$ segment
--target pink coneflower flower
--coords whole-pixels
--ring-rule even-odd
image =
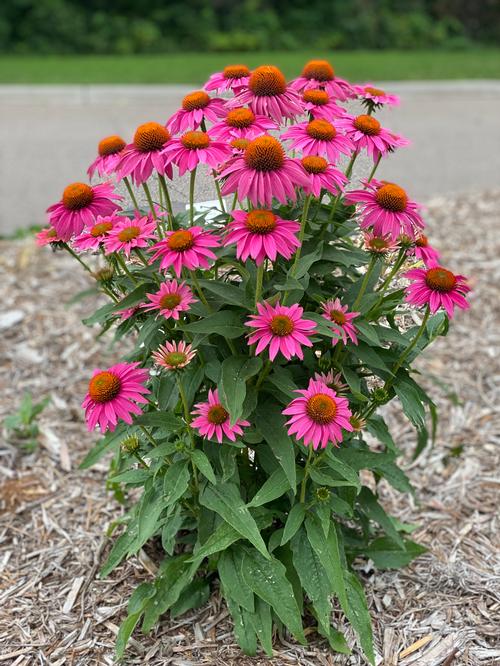
[[[190,363],[196,354],[196,350],[193,350],[192,345],[182,341],[178,342],[171,342],[167,341],[164,345],[160,345],[158,349],[152,354],[153,359],[156,365],[162,366],[168,370],[177,370],[183,368]]]
[[[46,246],[46,245],[60,242],[64,242],[62,238],[59,237],[55,229],[51,226],[43,229],[35,235],[36,243],[39,246]]]
[[[270,65],[264,65],[253,70],[248,82],[248,87],[239,91],[234,98],[226,102],[226,106],[230,109],[248,105],[256,115],[264,115],[280,123],[283,118],[293,118],[303,112],[302,102],[299,95],[293,90],[287,87],[286,80],[283,74],[277,67]]]
[[[67,241],[73,236],[79,234],[85,226],[91,226],[97,215],[109,215],[119,208],[117,201],[123,198],[115,192],[113,186],[109,183],[104,183],[92,186],[78,182],[68,185],[64,190],[61,201],[47,208],[50,223],[62,240]]]
[[[149,122],[139,126],[135,132],[133,142],[127,145],[120,155],[116,168],[117,174],[121,178],[130,176],[137,186],[148,180],[154,169],[160,174],[172,179],[172,168],[167,163],[161,151],[171,138],[169,131],[161,124],[154,122]]]
[[[126,142],[119,136],[115,135],[111,135],[101,140],[98,145],[98,156],[86,171],[91,180],[96,171],[100,177],[114,172],[119,161],[121,153],[126,146]]]
[[[222,190],[223,195],[237,191],[239,201],[248,197],[254,206],[272,206],[273,197],[277,199],[282,203],[287,203],[287,199],[296,200],[296,187],[309,185],[309,177],[297,161],[286,157],[285,152],[280,142],[273,137],[265,135],[253,139],[246,148],[242,156],[233,157],[226,165],[221,173],[220,178],[225,180]]]
[[[346,398],[338,396],[335,391],[330,388],[322,381],[310,379],[307,389],[294,391],[300,394],[299,398],[294,399],[282,413],[291,417],[287,422],[289,435],[294,435],[298,440],[302,439],[305,446],[312,444],[315,450],[320,446],[324,449],[330,441],[335,446],[343,440],[342,428],[352,433],[353,429],[349,419],[352,415]]]
[[[469,305],[464,296],[470,291],[466,277],[462,275],[455,274],[439,265],[423,269],[413,269],[405,273],[404,276],[415,281],[406,288],[406,301],[417,306],[428,305],[433,314],[442,306],[450,318],[453,317],[455,305],[463,309],[468,309]]]
[[[292,89],[301,91],[305,90],[318,88],[323,89],[331,96],[343,102],[355,94],[351,84],[344,80],[335,76],[334,69],[328,61],[322,60],[311,60],[305,66],[300,77],[297,78],[290,83]]]
[[[132,414],[140,414],[141,410],[137,403],[142,404],[147,403],[147,399],[142,396],[151,392],[144,386],[148,376],[148,370],[140,369],[138,361],[133,363],[120,363],[105,370],[95,369],[89,384],[88,391],[82,405],[85,410],[88,431],[93,430],[98,423],[102,432],[109,428],[112,432],[117,424],[119,418],[128,424],[132,423]]]
[[[395,184],[372,179],[369,183],[365,183],[365,189],[351,191],[346,194],[345,201],[349,204],[360,204],[361,208],[360,221],[360,227],[364,229],[372,227],[375,234],[381,236],[388,234],[395,240],[403,233],[414,239],[416,230],[424,229],[424,223],[418,212],[420,207],[417,203],[410,200],[404,189]]]
[[[181,176],[187,171],[192,171],[200,164],[206,164],[213,169],[215,169],[232,154],[230,147],[225,143],[213,139],[212,129],[207,132],[199,131],[188,131],[179,138],[172,139],[166,146],[162,154],[168,163],[175,163],[179,169],[179,175]]]
[[[301,164],[310,177],[310,184],[304,187],[305,193],[312,193],[315,197],[319,197],[323,189],[336,195],[342,191],[348,180],[342,172],[328,163],[326,159],[320,156],[306,156],[301,159]]]
[[[252,139],[266,133],[267,130],[277,130],[278,126],[274,121],[264,115],[256,116],[251,109],[244,107],[240,107],[229,111],[224,119],[220,122],[214,125],[210,130],[212,135],[219,140],[224,141],[230,141],[235,138]]]
[[[393,106],[399,105],[400,101],[399,97],[397,95],[386,93],[385,91],[375,87],[371,84],[367,83],[368,84],[352,86],[353,88],[359,99],[360,99],[376,107],[388,105]]]
[[[248,212],[237,210],[232,211],[233,221],[227,225],[228,234],[223,245],[237,244],[237,258],[244,262],[250,257],[260,266],[266,257],[274,262],[277,256],[282,256],[286,259],[290,259],[300,244],[295,234],[300,230],[300,224],[294,221],[282,219],[269,210],[255,209]]]
[[[239,138],[235,138],[230,141],[229,144],[233,150],[233,156],[241,156],[249,145],[250,141],[249,139]]]
[[[117,311],[117,313],[119,316],[121,321],[125,321],[129,319],[135,314],[141,310],[141,306],[140,305],[136,305],[136,306]]]
[[[339,119],[336,124],[338,128],[342,129],[354,144],[357,152],[359,152],[365,149],[368,155],[372,157],[373,161],[377,161],[380,156],[385,156],[388,152],[392,152],[397,148],[409,145],[409,141],[403,137],[393,134],[386,129],[372,116],[363,114],[356,117],[346,114],[343,118]]]
[[[336,345],[340,339],[346,345],[349,338],[356,346],[358,343],[356,329],[352,322],[360,313],[358,312],[348,312],[348,307],[341,304],[340,300],[338,298],[331,299],[322,304],[323,317],[331,323],[332,329],[340,338],[332,338],[332,345]]]
[[[311,121],[299,123],[292,126],[280,136],[284,140],[290,140],[290,144],[291,148],[298,150],[306,156],[315,155],[327,156],[331,162],[336,162],[342,153],[348,155],[355,149],[354,143],[345,135],[339,133],[334,125],[325,119],[315,119]],[[341,122],[340,119],[337,124]]]
[[[226,115],[226,112],[224,100],[217,98],[212,98],[204,91],[195,91],[185,96],[182,101],[182,107],[170,117],[166,125],[171,134],[175,134],[179,132],[185,132],[189,130],[196,130],[205,119],[213,123]]]
[[[416,237],[414,246],[408,249],[408,253],[413,254],[424,262],[428,266],[434,264],[438,264],[439,262],[440,253],[428,243],[428,237],[420,232]]]
[[[177,276],[180,277],[183,266],[190,270],[194,270],[200,267],[206,269],[210,266],[208,260],[215,260],[217,256],[208,248],[220,246],[220,240],[215,236],[207,232],[201,226],[194,226],[187,229],[182,229],[167,232],[165,238],[150,249],[154,254],[150,261],[152,264],[156,259],[161,258],[160,269],[165,270],[172,266]]]
[[[269,345],[269,357],[272,362],[279,352],[289,361],[294,355],[303,360],[302,346],[311,347],[312,343],[309,339],[316,327],[315,321],[302,319],[303,308],[296,304],[289,307],[282,305],[278,302],[273,306],[267,302],[257,304],[258,315],[250,315],[250,320],[244,324],[257,330],[249,336],[248,345],[257,344],[255,352],[256,356]]]
[[[246,87],[251,73],[249,68],[245,65],[229,65],[224,68],[222,72],[218,72],[211,75],[204,87],[205,90],[210,91],[222,92],[233,91],[237,93],[239,89]]]
[[[333,119],[342,117],[346,114],[346,110],[344,108],[337,105],[334,98],[329,95],[327,91],[318,89],[308,89],[303,91],[302,96],[304,111],[310,114],[315,118],[322,118],[329,121]]]
[[[82,251],[90,250],[97,251],[100,245],[113,228],[115,224],[123,218],[113,214],[106,216],[98,215],[93,224],[84,229],[82,233],[74,239],[74,244],[76,248]]]
[[[178,284],[176,280],[173,280],[162,283],[158,292],[153,294],[147,293],[150,303],[145,303],[142,307],[148,311],[158,310],[160,315],[167,319],[171,318],[175,320],[179,320],[179,313],[190,309],[189,305],[197,300],[193,297],[191,289],[183,282]]]
[[[364,240],[365,250],[373,254],[380,255],[384,255],[396,251],[399,247],[398,242],[391,237],[390,233],[383,236],[378,235],[371,232],[364,232]]]
[[[334,373],[333,370],[330,370],[326,373],[315,373],[314,379],[322,382],[337,393],[341,393],[348,390],[348,386],[342,379],[342,373]]]
[[[196,418],[191,422],[191,426],[197,430],[201,436],[211,439],[215,436],[218,442],[222,443],[224,435],[231,441],[235,441],[237,435],[241,436],[243,433],[242,427],[246,427],[251,424],[246,420],[238,419],[234,425],[231,425],[229,415],[220,402],[217,388],[213,391],[209,388],[208,395],[208,402],[201,403],[197,403],[192,413]]]
[[[132,249],[137,248],[145,248],[149,245],[148,241],[152,240],[156,240],[156,222],[149,215],[143,216],[137,211],[134,211],[134,218],[120,218],[109,232],[104,238],[104,245],[106,254],[123,251],[126,257],[130,257]]]

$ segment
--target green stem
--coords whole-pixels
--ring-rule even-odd
[[[136,284],[138,284],[138,280],[135,277],[129,270],[124,259],[117,253],[115,253],[116,258],[118,263],[126,275]]]
[[[154,219],[157,219],[157,215],[152,197],[151,192],[147,183],[145,181],[142,185],[147,198],[148,202],[152,215]]]
[[[307,221],[308,213],[310,205],[312,199],[312,195],[308,195],[304,202],[304,206],[300,225],[299,237],[298,239],[300,244],[295,255],[294,261],[290,273],[290,278],[294,278],[300,258],[306,229],[307,225]],[[287,290],[283,297],[283,305],[285,304],[289,294]]]
[[[393,377],[387,380],[384,386],[385,391],[390,389],[394,383],[396,374],[414,348],[424,332],[430,315],[430,308],[428,304],[420,327],[412,341],[401,355],[397,362],[391,370]]]
[[[382,156],[382,154],[380,153],[378,158],[374,164],[373,168],[372,169],[367,180],[367,184],[370,183],[380,163]]]
[[[238,195],[237,190],[234,194],[233,200],[231,206],[231,211],[233,211],[235,209],[238,202]]]
[[[313,449],[312,443],[309,446],[308,455],[304,471],[304,476],[301,484],[300,497],[300,503],[304,504],[305,500],[306,488],[310,462],[312,457]]]
[[[330,214],[328,220],[328,224],[331,224],[333,221],[335,213],[341,198],[341,193],[339,193],[335,198],[335,199],[331,208]],[[326,228],[327,224],[326,226],[325,224],[325,230]]]
[[[272,367],[272,363],[270,361],[266,361],[266,362],[263,368],[260,373],[255,386],[256,390],[258,390],[269,373]]]
[[[359,153],[357,152],[358,151],[354,152],[349,163],[345,172],[345,176],[348,178],[351,176],[354,164],[356,160]]]
[[[196,275],[195,271],[189,271],[193,284],[202,302],[209,311],[213,310],[212,309],[206,298],[197,278]]]
[[[216,177],[217,173],[213,170],[213,174],[215,186],[219,203],[222,212],[225,213],[226,211],[224,203],[221,192],[220,185]]]
[[[92,273],[93,272],[89,266],[81,259],[77,253],[73,251],[71,247],[66,243],[64,243],[64,246],[67,251],[82,265],[84,269],[90,273]]]
[[[263,283],[264,269],[264,262],[257,268],[256,282],[255,295],[255,309],[257,309],[257,305],[261,298],[262,292]]]
[[[398,256],[393,267],[390,272],[381,285],[377,290],[380,294],[382,296],[390,282],[401,266],[404,262],[406,255],[406,251],[403,247],[399,252]]]
[[[128,177],[123,177],[123,181],[127,189],[134,206],[137,210],[139,210],[139,206],[132,187]]]
[[[366,272],[359,291],[357,296],[352,306],[351,310],[356,311],[360,303],[368,285],[371,276],[377,260],[376,256],[372,255],[368,268]]]
[[[190,176],[189,196],[190,214],[190,225],[193,226],[194,224],[194,194],[196,174],[196,167],[191,171]]]
[[[134,453],[133,451],[134,458],[135,457],[143,468],[148,469],[149,469],[149,466],[143,459],[137,451],[135,451]]]
[[[145,427],[141,425],[140,428],[143,433],[147,438],[153,446],[153,447],[157,447],[159,445],[158,444],[154,438],[148,431]]]
[[[172,204],[166,180],[164,175],[158,174],[159,183],[164,195],[166,203],[167,210],[169,214],[169,230],[172,230],[172,221],[174,216]]]
[[[187,399],[180,377],[179,373],[176,371],[176,380],[182,405],[183,406],[184,416],[187,424],[190,425],[191,421],[191,416],[189,410]]]

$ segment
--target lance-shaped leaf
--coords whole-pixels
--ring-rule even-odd
[[[219,387],[219,395],[222,404],[229,413],[232,426],[241,417],[247,390],[247,380],[258,373],[262,366],[262,360],[256,357],[250,358],[247,356],[233,356],[225,359],[222,364],[221,380]]]

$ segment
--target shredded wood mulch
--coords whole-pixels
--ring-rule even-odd
[[[91,286],[88,278],[69,257],[38,248],[30,240],[0,243],[0,276],[3,292],[0,320],[0,418],[16,410],[24,390],[38,399],[50,394],[52,401],[41,417],[41,447],[33,454],[23,456],[17,446],[1,438],[0,449],[0,666],[113,664],[113,644],[130,595],[137,584],[150,578],[157,566],[151,550],[117,568],[110,577],[102,581],[96,576],[110,545],[104,531],[124,510],[105,489],[106,464],[81,473],[76,467],[96,437],[85,430],[80,405],[91,369],[115,362],[121,351],[79,322],[96,307],[95,296],[68,307],[72,295]],[[441,409],[437,442],[412,463],[415,435],[395,404],[387,410],[395,440],[405,452],[406,469],[416,489],[416,499],[403,496],[384,485],[382,491],[385,507],[402,520],[420,525],[412,537],[429,547],[429,552],[401,571],[376,571],[368,564],[362,570],[373,620],[378,664],[412,666],[491,665],[500,663],[500,549],[499,536],[500,384],[499,329],[500,239],[497,226],[500,209],[500,191],[431,201],[427,213],[431,238],[443,253],[443,263],[472,277],[472,311],[458,313],[448,337],[440,339],[418,364],[420,369],[433,377],[425,382]],[[125,663],[186,666],[193,664],[256,665],[268,663],[266,657],[244,658],[233,639],[231,621],[216,590],[208,605],[173,621],[167,616],[152,635],[134,634]],[[310,633],[310,646],[303,647],[276,636],[274,665],[360,665],[366,662],[355,646],[350,657],[329,654],[325,641]],[[354,635],[334,608],[334,619],[354,646]]]

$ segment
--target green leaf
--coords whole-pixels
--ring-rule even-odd
[[[235,424],[242,414],[244,401],[246,396],[247,385],[246,384],[247,380],[258,373],[262,366],[262,359],[257,357],[250,358],[247,356],[232,356],[225,359],[222,364],[222,368],[221,379],[219,387],[219,393],[222,404],[230,415],[231,425]]]
[[[111,303],[112,304],[107,304],[101,307],[97,310],[90,316],[82,320],[82,323],[87,326],[91,326],[97,323],[100,323],[106,320],[114,312],[114,308],[115,304]]]
[[[281,541],[281,545],[283,545],[289,541],[297,532],[305,518],[305,509],[303,503],[296,503],[289,512],[285,525],[283,535]]]
[[[128,528],[115,542],[107,558],[100,571],[100,578],[104,578],[108,576],[119,563],[123,560],[127,553],[136,536],[133,530],[137,528],[137,521],[132,521]]]
[[[161,539],[163,549],[170,555],[172,555],[175,547],[175,539],[178,532],[181,528],[184,521],[182,514],[182,510],[180,505],[178,505],[175,510],[167,519],[162,528]]]
[[[140,415],[134,421],[135,425],[140,425],[166,429],[167,431],[174,432],[184,427],[184,423],[180,418],[171,413],[160,411],[153,411],[151,412],[147,412]]]
[[[359,342],[357,346],[351,348],[351,352],[362,361],[365,365],[374,370],[377,369],[390,373],[390,369],[389,368],[379,354],[370,346],[363,342]]]
[[[196,548],[192,557],[187,561],[200,563],[204,558],[221,551],[223,551],[241,538],[241,534],[226,522],[222,522],[201,547]]]
[[[285,368],[278,366],[276,366],[265,380],[274,386],[291,400],[296,397],[295,391],[297,390],[297,387],[290,372]]]
[[[257,644],[256,633],[251,620],[251,615],[237,604],[230,595],[231,590],[224,590],[224,596],[226,600],[227,606],[233,620],[234,630],[237,641],[243,653],[249,656],[255,656],[257,651]]]
[[[151,476],[151,472],[149,470],[141,468],[135,468],[123,472],[114,476],[107,477],[111,483],[143,484]]]
[[[312,547],[325,569],[332,590],[337,597],[344,611],[347,604],[347,599],[343,576],[343,570],[336,530],[331,528],[327,538],[318,520],[312,515],[307,515],[305,523],[307,534]]]
[[[278,467],[265,482],[248,504],[249,507],[260,506],[280,497],[290,489],[290,483],[282,468]]]
[[[176,602],[170,607],[170,614],[173,619],[183,614],[192,609],[198,608],[203,605],[208,601],[210,594],[210,588],[207,582],[200,578],[197,578],[190,583],[184,588]]]
[[[344,611],[349,621],[355,630],[359,637],[362,648],[370,664],[375,666],[375,657],[373,647],[373,639],[371,621],[365,596],[361,585],[357,577],[351,571],[345,571],[345,583],[348,600],[347,606]]]
[[[210,462],[208,458],[204,452],[199,449],[193,449],[191,452],[191,457],[195,465],[200,472],[214,485],[217,483],[214,471]]]
[[[217,334],[229,339],[233,339],[244,335],[246,331],[242,325],[242,318],[240,313],[224,310],[208,316],[195,322],[182,326],[183,330],[194,333]]]
[[[315,248],[313,252],[303,255],[300,259],[295,268],[294,275],[295,279],[299,279],[306,275],[312,265],[321,258],[323,251],[323,243],[319,242]]]
[[[369,343],[373,344],[375,346],[380,346],[380,340],[377,334],[376,327],[359,317],[357,317],[355,322],[355,326],[362,339]]]
[[[150,291],[155,289],[154,283],[143,283],[138,286],[131,292],[127,296],[117,303],[113,305],[112,311],[117,312],[126,309],[130,308],[144,301],[146,296],[146,293]]]
[[[378,453],[373,451],[343,448],[333,451],[331,456],[337,457],[345,462],[356,470],[367,469],[380,473],[395,488],[401,492],[409,492],[413,493],[413,489],[407,477],[394,461],[394,454],[387,452],[382,452]]]
[[[242,536],[253,544],[262,555],[266,558],[270,557],[257,525],[250,512],[243,502],[238,489],[234,484],[226,483],[215,487],[207,486],[200,497],[200,503],[218,514],[238,532]]]
[[[252,304],[248,299],[244,291],[238,287],[219,280],[206,280],[200,279],[199,283],[203,290],[211,292],[217,297],[218,302],[224,304],[228,304],[249,309],[251,309]]]
[[[394,389],[401,403],[404,413],[417,428],[423,428],[425,425],[425,409],[421,399],[418,393],[412,385],[405,382],[402,384],[400,380],[400,374],[398,374],[398,380],[394,385]]]
[[[286,569],[280,561],[274,558],[266,559],[254,550],[247,549],[243,558],[242,569],[243,576],[247,584],[257,596],[270,605],[276,614],[298,641],[302,644],[307,644],[303,631],[301,615],[295,599],[293,589],[286,576]]]
[[[330,449],[328,449],[325,459],[326,464],[334,471],[357,487],[359,488],[360,484],[358,472],[340,458],[333,455]]]
[[[256,598],[256,612],[250,616],[250,620],[263,648],[269,658],[273,657],[272,639],[272,621],[271,606],[258,597]]]
[[[172,605],[176,603],[185,587],[190,583],[193,578],[198,566],[196,563],[189,565],[186,563],[187,555],[181,555],[176,557],[168,558],[161,565],[159,574],[155,581],[156,593],[146,608],[142,628],[143,632],[147,633],[157,622],[160,616],[168,610]]]
[[[341,478],[332,470],[328,468],[319,469],[318,467],[311,467],[310,472],[310,477],[314,482],[320,486],[338,487],[353,486],[359,487],[359,480],[356,484],[351,481]]]
[[[174,463],[168,468],[163,480],[164,495],[164,506],[167,507],[176,502],[184,493],[188,488],[190,477],[189,469],[187,460],[181,460]]]
[[[157,530],[159,516],[166,505],[164,500],[161,479],[160,483],[145,491],[141,498],[139,505],[137,521],[138,526],[137,535],[128,550],[128,555],[136,553]]]
[[[126,427],[123,425],[119,425],[114,432],[107,433],[89,452],[79,466],[82,470],[87,469],[92,466],[102,458],[107,453],[116,450],[119,446],[127,431]],[[129,429],[128,434],[132,434],[133,429]]]
[[[394,569],[406,566],[414,559],[427,551],[427,548],[409,539],[404,539],[404,551],[397,547],[393,540],[387,537],[382,537],[375,540],[369,544],[368,548],[363,549],[363,555],[370,558],[378,568],[385,569]]]
[[[376,414],[371,416],[367,423],[367,430],[383,444],[387,447],[387,449],[395,453],[399,452],[386,424],[383,418],[379,415]]]
[[[130,615],[121,623],[117,636],[115,647],[116,658],[119,659],[123,658],[128,641],[140,619],[142,613],[137,613]]]
[[[400,549],[404,549],[404,541],[395,528],[391,520],[377,500],[375,496],[368,487],[364,486],[358,496],[358,501],[363,511],[367,516],[370,519],[379,524],[394,543],[398,545]]]
[[[268,444],[278,462],[283,469],[292,488],[296,488],[296,483],[295,453],[293,442],[287,434],[285,424],[285,419],[281,412],[280,405],[266,401],[265,403],[258,406],[255,420],[257,429]]]
[[[230,548],[221,553],[217,566],[222,584],[229,592],[232,598],[241,606],[250,612],[254,613],[254,594],[244,579],[241,570],[243,559],[243,551]]]

